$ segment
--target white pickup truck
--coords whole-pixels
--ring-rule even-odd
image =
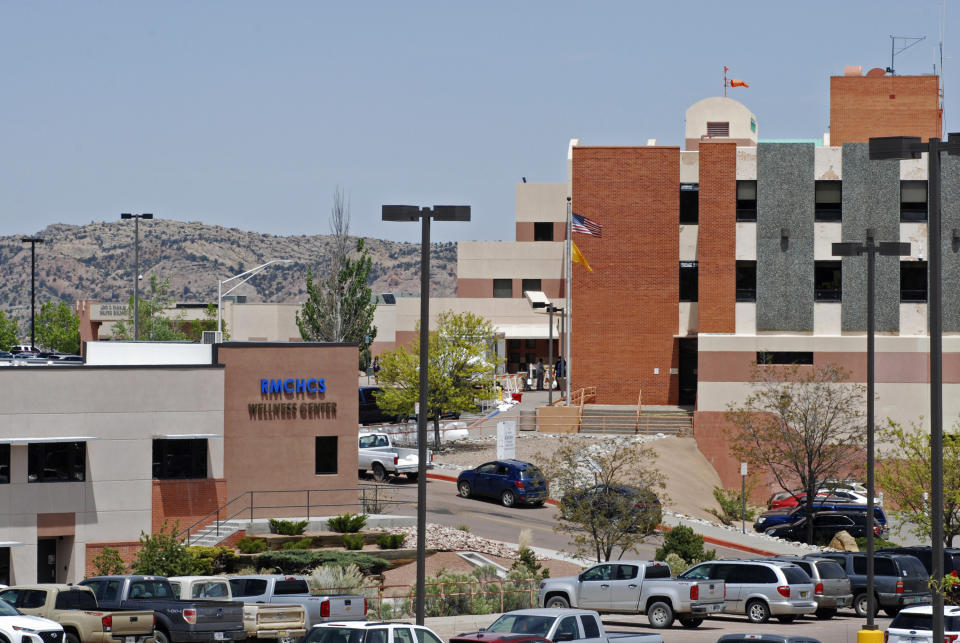
[[[663,643],[663,637],[656,633],[610,632],[605,630],[598,613],[594,611],[571,609],[525,609],[504,613],[485,630],[468,634],[459,634],[449,640],[449,643],[505,643],[523,635],[527,638],[536,637],[544,638],[555,643],[574,641],[578,643]]]
[[[292,643],[302,638],[306,632],[306,611],[303,605],[295,604],[261,604],[246,602],[243,609],[243,620],[248,639],[278,639],[280,643]],[[185,576],[167,578],[180,600],[198,599],[228,601],[234,600],[228,578],[224,576]]]
[[[402,448],[394,446],[389,433],[379,432],[361,432],[358,438],[358,471],[361,475],[368,471],[372,471],[374,478],[379,482],[385,481],[390,474],[403,474],[413,481],[417,478],[419,460],[417,448]],[[433,453],[428,449],[426,469],[432,468]]]
[[[700,625],[707,615],[723,613],[726,587],[723,581],[690,581],[672,578],[668,564],[656,561],[620,560],[596,565],[575,576],[543,579],[540,584],[539,605],[552,608],[576,607],[610,613],[646,614],[651,627],[670,628],[677,616],[684,627],[694,628]]]

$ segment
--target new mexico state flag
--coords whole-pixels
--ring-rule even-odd
[[[577,262],[583,264],[588,271],[593,271],[589,264],[578,248],[575,243],[571,240],[572,251],[571,256],[573,262]]]

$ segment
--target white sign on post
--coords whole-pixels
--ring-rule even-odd
[[[741,476],[746,476],[748,473],[748,463],[746,462],[741,462],[740,472]]]
[[[497,459],[516,459],[516,444],[517,430],[515,421],[501,421],[497,423]]]

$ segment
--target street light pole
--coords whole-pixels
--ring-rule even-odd
[[[216,326],[217,332],[222,332],[222,316],[221,312],[222,306],[222,298],[250,279],[262,270],[271,265],[277,263],[289,263],[293,260],[287,259],[274,259],[256,267],[236,275],[223,280],[218,280],[217,319]],[[224,284],[242,277],[247,277],[236,284],[224,293],[222,289]]]
[[[134,283],[134,303],[133,310],[134,332],[134,341],[138,341],[139,337],[139,281],[140,277],[139,266],[139,219],[153,219],[153,213],[134,214],[128,213],[121,213],[121,219],[133,219],[135,222],[135,260]]]
[[[45,240],[38,237],[27,237],[21,239],[22,243],[31,243],[31,326],[30,347],[32,351],[36,348],[35,339],[35,248],[37,243],[44,244]]]
[[[426,509],[427,422],[429,413],[428,398],[429,338],[430,258],[430,220],[447,221],[470,221],[470,206],[433,206],[433,208],[404,205],[382,205],[382,221],[421,221],[421,289],[419,379],[419,409],[417,415],[418,471],[417,521],[416,601],[415,605],[416,623],[423,626],[425,615]]]
[[[875,284],[875,258],[877,254],[888,256],[910,256],[910,244],[905,242],[883,242],[876,244],[874,240],[875,230],[869,227],[866,231],[866,243],[854,242],[832,243],[833,256],[851,256],[867,255],[867,444],[867,465],[866,469],[867,487],[866,576],[867,620],[863,630],[876,630],[875,619],[876,608],[874,590],[875,572],[874,568],[875,552],[874,530],[875,464]]]
[[[931,536],[932,578],[941,584],[944,574],[943,490],[943,455],[942,358],[942,327],[941,166],[940,153],[945,152],[951,155],[960,155],[960,133],[950,133],[945,144],[940,138],[932,137],[925,143],[918,137],[879,137],[869,139],[869,156],[871,160],[919,159],[925,151],[928,155],[928,222],[929,284],[928,305],[930,344],[930,397],[931,431],[930,441],[931,455]],[[944,636],[943,593],[935,590],[932,596],[932,641],[941,641]]]

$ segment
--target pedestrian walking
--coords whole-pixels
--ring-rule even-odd
[[[380,366],[379,357],[375,356],[373,361],[372,368],[375,380],[378,384],[378,374],[380,370]]]
[[[558,386],[558,390],[565,391],[565,361],[562,357],[558,357],[554,367],[555,373],[555,377],[557,378]]]
[[[539,358],[537,362],[536,369],[536,383],[538,391],[544,391],[544,386],[543,388],[545,370],[542,358]]]

